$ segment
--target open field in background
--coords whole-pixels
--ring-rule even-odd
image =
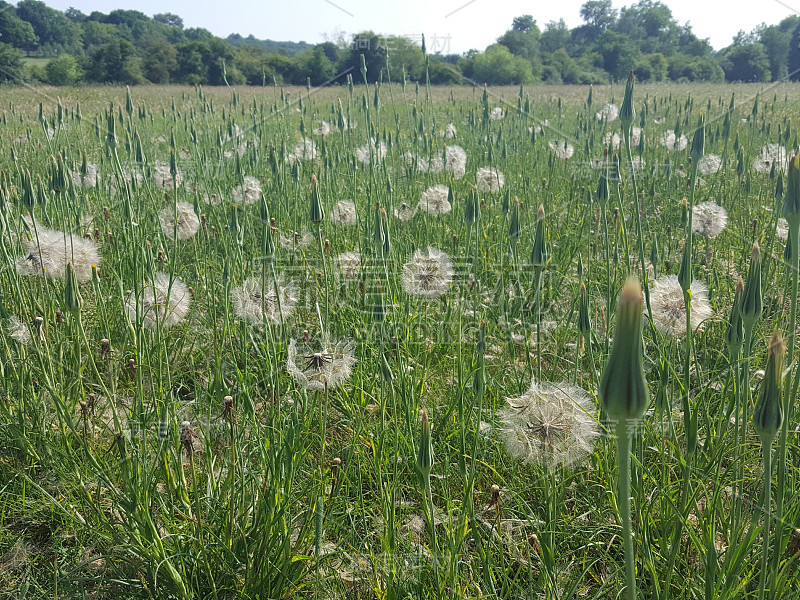
[[[789,160],[799,144],[800,85],[642,85],[635,88],[631,157],[619,139],[623,86],[583,87],[436,88],[356,85],[322,89],[149,87],[125,88],[4,88],[0,102],[0,598],[626,598],[624,532],[614,425],[600,413],[599,385],[617,336],[617,297],[630,274],[644,283],[653,310],[644,309],[642,362],[651,399],[632,434],[631,516],[639,599],[734,599],[766,597],[793,598],[800,594],[800,449],[793,411],[797,378],[792,259],[782,208],[790,186]],[[769,379],[767,343],[776,330],[787,339],[784,420],[773,444],[771,504],[765,504],[762,444],[750,422]],[[731,343],[730,320],[738,277],[762,284],[744,344]],[[693,275],[690,353],[682,289],[675,287],[683,259]],[[701,114],[705,120],[704,155],[692,190],[691,143]],[[692,255],[684,260],[690,206],[695,205]],[[754,242],[760,246],[760,277],[752,259]],[[603,176],[610,195],[597,198]]]

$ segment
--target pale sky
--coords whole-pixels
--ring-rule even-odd
[[[482,50],[509,28],[514,17],[526,14],[532,14],[542,30],[548,21],[564,18],[570,28],[581,24],[579,10],[584,0],[396,0],[391,2],[380,0],[50,0],[44,0],[47,5],[62,10],[72,6],[87,14],[96,10],[106,13],[118,8],[135,9],[150,15],[167,11],[182,16],[186,27],[202,27],[221,37],[234,33],[281,41],[303,41],[314,43],[336,38],[340,33],[350,34],[369,29],[379,34],[407,36],[417,40],[423,32],[430,52],[461,53],[473,48]],[[749,32],[760,23],[775,24],[787,16],[800,13],[800,0],[665,0],[679,24],[690,22],[699,38],[708,38],[715,49],[726,47],[740,29]],[[615,8],[633,4],[635,0],[613,1]]]

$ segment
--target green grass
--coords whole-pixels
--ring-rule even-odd
[[[507,106],[504,120],[483,121],[482,89],[383,87],[355,87],[273,89],[134,88],[129,117],[124,89],[3,90],[0,171],[0,281],[0,598],[612,598],[624,593],[624,556],[616,489],[616,445],[610,432],[597,438],[585,460],[564,469],[517,462],[507,451],[498,412],[527,389],[539,369],[542,381],[574,381],[597,401],[597,384],[614,335],[613,306],[629,273],[641,276],[630,167],[622,160],[622,184],[612,182],[605,229],[599,205],[588,198],[597,190],[605,136],[621,127],[594,117],[607,102],[622,103],[622,87],[597,86],[587,108],[588,89],[567,86],[526,88],[517,111],[518,88],[488,89],[488,108]],[[798,85],[770,86],[636,86],[634,126],[644,126],[643,169],[638,172],[645,258],[657,239],[659,274],[679,272],[684,240],[681,200],[689,197],[689,149],[669,153],[658,137],[677,126],[690,140],[699,114],[706,115],[706,152],[722,156],[722,167],[695,190],[694,203],[713,199],[728,210],[728,228],[710,243],[695,235],[692,275],[706,284],[715,316],[693,335],[689,406],[697,418],[698,450],[687,452],[682,404],[686,342],[667,338],[644,321],[644,363],[655,410],[634,430],[632,464],[632,517],[639,598],[757,598],[762,545],[760,445],[748,422],[743,441],[723,415],[734,400],[734,380],[723,340],[737,277],[746,275],[753,241],[762,245],[764,309],[755,331],[749,378],[766,365],[766,341],[775,329],[788,334],[792,286],[776,225],[783,201],[774,197],[778,178],[751,169],[766,143],[795,148]],[[67,311],[64,279],[21,275],[14,262],[27,254],[29,209],[37,225],[93,239],[102,257],[96,277],[79,285],[80,312]],[[290,340],[323,335],[353,342],[357,362],[344,386],[322,392],[301,389],[286,369]],[[192,288],[189,315],[176,327],[147,329],[125,312],[157,271],[168,273]],[[799,449],[793,432],[788,439],[782,540],[773,598],[798,595]],[[251,276],[273,287],[272,273],[295,285],[297,309],[286,321],[254,326],[236,316],[231,291]],[[405,261],[430,244],[450,254],[456,273],[447,294],[429,302],[406,294],[401,281]],[[463,147],[469,157],[463,179],[406,167],[405,152],[431,158],[453,143]],[[424,190],[439,183],[451,186],[453,210],[439,217],[418,214],[407,223],[393,216],[402,202],[416,207]],[[203,224],[193,238],[175,242],[159,225],[159,211],[173,211],[176,201],[195,204]],[[494,166],[506,175],[503,191],[478,193],[481,217],[471,226],[463,220],[479,167]],[[249,175],[259,178],[276,249],[266,255],[262,202],[232,208],[232,191]],[[416,465],[423,407],[432,423],[431,513]],[[539,293],[530,263],[539,204],[544,207],[549,260]],[[98,165],[99,184],[93,189],[59,185],[59,169],[79,171],[83,160]],[[185,185],[162,190],[153,177],[156,162],[170,164],[170,137]],[[590,300],[591,340],[578,339],[579,255]],[[364,261],[361,280],[343,280],[336,271],[335,256],[355,249]],[[340,199],[354,200],[359,221],[352,227],[333,226],[329,216]],[[318,146],[317,158],[292,164],[285,159],[301,139],[301,125]],[[317,178],[325,212],[320,241],[309,214],[312,174]],[[372,137],[387,143],[386,161],[362,165],[355,154]],[[391,248],[383,251],[373,238],[377,202],[387,211]],[[310,132],[323,120],[336,124],[339,112],[358,127],[322,138]],[[520,202],[520,237],[510,246],[504,203]],[[23,345],[10,336],[8,316],[21,318],[32,340]],[[547,143],[565,139],[575,146],[573,158],[559,160]],[[107,146],[107,109],[113,104],[117,160]],[[309,232],[313,243],[295,251],[279,241]],[[24,171],[29,171],[37,203],[25,206]],[[192,426],[191,455],[179,437],[183,420]],[[737,97],[727,138],[722,126],[733,92]],[[141,182],[126,187],[121,172],[142,174]],[[385,320],[373,319],[375,297],[383,300]],[[440,135],[449,122],[459,130],[454,141]],[[486,389],[475,385],[483,354]],[[500,505],[490,505],[493,484],[500,486]],[[744,395],[751,415],[759,389]],[[486,353],[479,344],[481,324],[486,323]],[[230,419],[223,400],[229,394],[235,403]],[[736,138],[744,165],[737,173]]]

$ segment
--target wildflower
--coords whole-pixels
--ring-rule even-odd
[[[467,154],[461,146],[453,145],[445,147],[445,171],[453,174],[454,179],[461,179],[464,175],[466,171]]]
[[[394,210],[395,217],[404,222],[408,221],[414,217],[416,211],[412,208],[407,205],[404,201],[400,206]]]
[[[297,341],[292,339],[288,347],[287,369],[299,386],[311,390],[324,390],[339,387],[344,384],[349,377],[356,360],[353,355],[353,342],[336,342],[322,341],[318,350],[307,347],[298,348]]]
[[[454,267],[448,255],[439,249],[429,246],[426,250],[416,250],[410,260],[403,267],[402,281],[404,290],[409,294],[427,299],[435,299],[445,294],[451,285],[454,273]]]
[[[191,204],[184,202],[178,202],[174,208],[168,207],[159,212],[158,216],[162,231],[168,239],[186,240],[194,236],[200,228],[200,221]]]
[[[356,149],[356,154],[357,160],[367,167],[373,160],[377,163],[382,163],[387,153],[387,149],[385,143],[381,141],[376,144],[375,139],[370,139],[370,142],[366,145]]]
[[[232,190],[232,199],[235,204],[250,205],[254,204],[261,198],[262,189],[261,184],[258,178],[251,176],[244,176],[243,183]]]
[[[340,278],[344,280],[354,281],[359,278],[361,270],[361,255],[357,252],[346,252],[339,255],[336,259],[336,271]]]
[[[495,192],[503,188],[505,182],[503,173],[496,168],[486,167],[480,167],[476,173],[476,179],[478,190],[482,192]]]
[[[170,170],[170,165],[162,162],[156,162],[153,168],[153,177],[157,186],[165,190],[174,190],[183,183],[183,175],[179,170],[173,176]]]
[[[716,174],[721,169],[721,157],[714,154],[706,154],[698,160],[697,166],[698,172],[702,175],[707,175]]]
[[[231,293],[235,315],[256,326],[263,324],[265,320],[271,323],[279,323],[291,316],[297,303],[296,288],[292,283],[284,284],[281,280],[264,282],[256,277],[246,279],[242,285],[234,289]]]
[[[551,150],[553,150],[558,158],[562,160],[567,160],[573,156],[575,151],[574,146],[570,144],[565,140],[557,141],[552,141],[548,144]]]
[[[502,107],[499,106],[494,108],[490,111],[489,116],[490,120],[501,120],[506,116]]]
[[[331,214],[330,220],[333,225],[351,226],[356,224],[357,220],[356,208],[354,202],[347,200],[341,200],[335,206]]]
[[[30,332],[28,328],[25,324],[19,317],[12,315],[7,319],[7,328],[9,337],[22,345],[26,345],[30,342],[31,338]]]
[[[449,213],[452,207],[448,199],[449,193],[449,188],[445,185],[437,185],[427,189],[423,193],[417,209],[427,212],[428,214],[436,216]]]
[[[761,156],[753,162],[753,168],[756,172],[765,174],[770,173],[774,164],[776,172],[784,172],[787,165],[787,154],[786,149],[778,144],[771,143],[765,146],[761,150]]]
[[[445,128],[442,133],[443,137],[450,139],[454,139],[457,134],[457,130],[454,124],[450,123]]]
[[[594,405],[588,393],[582,389],[567,383],[539,383],[532,381],[529,390],[518,398],[507,398],[509,407],[501,411],[502,431],[504,435],[508,452],[514,457],[527,463],[536,463],[552,469],[570,466],[584,459],[591,452],[593,440],[599,435],[597,420],[593,417]]]
[[[141,320],[143,327],[152,330],[156,330],[160,327],[164,329],[174,326],[181,322],[188,314],[191,302],[191,297],[187,287],[180,279],[174,278],[164,273],[156,273],[151,280],[145,282],[139,291],[138,298],[131,293],[125,303],[125,308],[131,321]]]
[[[680,337],[686,334],[686,310],[683,291],[676,275],[666,275],[654,281],[650,290],[653,321],[657,329],[667,336]],[[691,328],[695,331],[701,328],[706,320],[713,316],[713,310],[708,300],[707,289],[706,285],[697,280],[693,280],[690,285],[691,301]]]
[[[100,263],[101,258],[97,249],[91,242],[68,233],[43,228],[39,228],[31,233],[32,238],[28,241],[26,249],[27,254],[16,261],[16,267],[19,274],[25,276],[35,276],[43,274],[48,277],[61,279],[65,277],[67,262],[72,262],[77,280],[83,283],[91,279],[92,266]]]
[[[701,203],[693,207],[692,231],[696,234],[713,239],[722,233],[725,229],[727,222],[727,212],[725,209],[714,202],[710,202]]]
[[[614,121],[618,118],[619,114],[619,109],[614,103],[610,103],[605,105],[602,110],[596,113],[596,117],[599,122],[604,120],[610,123]]]
[[[671,151],[681,151],[686,149],[688,145],[688,140],[685,135],[676,136],[672,130],[664,132],[658,141],[668,150]]]
[[[604,138],[604,146],[610,146],[614,149],[619,149],[621,143],[621,139],[620,135],[615,132],[607,132]]]

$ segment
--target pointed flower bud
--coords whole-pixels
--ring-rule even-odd
[[[760,249],[757,241],[753,246],[751,257],[750,266],[744,288],[740,308],[740,312],[745,328],[751,328],[761,317],[763,305],[761,279],[761,258]]]
[[[789,224],[790,228],[795,228],[800,227],[800,152],[790,159],[789,164],[788,178],[783,207],[783,214]]]
[[[633,102],[635,75],[631,70],[627,80],[623,102],[619,112],[619,117],[622,127],[623,133],[627,136],[630,132],[635,115],[635,110]]]
[[[616,317],[617,321],[612,350],[602,375],[599,391],[601,403],[609,418],[617,422],[637,420],[643,415],[649,405],[649,391],[644,372],[641,328],[643,303],[641,286],[635,278],[630,278],[623,288],[617,306]]]
[[[515,199],[511,213],[509,231],[508,233],[510,240],[514,240],[518,239],[521,233],[520,219],[519,214],[519,202],[515,197]]]
[[[765,447],[770,446],[781,426],[783,418],[782,403],[782,392],[783,384],[782,379],[783,361],[786,350],[786,344],[781,334],[776,332],[772,337],[769,344],[768,358],[763,381],[753,415],[753,427]]]
[[[738,357],[744,340],[744,332],[743,323],[740,311],[740,306],[745,285],[743,280],[740,276],[737,282],[734,300],[725,335],[725,340],[728,347],[729,355],[732,361]]]
[[[66,310],[73,313],[78,313],[80,309],[80,299],[78,282],[72,262],[68,260],[66,267],[66,277],[64,297]]]
[[[542,269],[546,267],[549,261],[550,257],[547,251],[546,243],[545,222],[545,213],[544,208],[541,204],[538,210],[536,230],[534,240],[534,244],[531,256],[531,262],[534,267]]]
[[[694,169],[695,168],[700,158],[702,158],[704,154],[705,137],[704,122],[703,116],[698,117],[698,123],[693,136],[690,154],[693,160]]]
[[[591,325],[588,294],[585,284],[581,283],[580,292],[579,312],[578,321],[578,331],[586,338],[588,338],[591,332]]]
[[[312,175],[311,178],[310,207],[310,218],[311,222],[317,225],[321,223],[324,220],[325,214],[320,195],[318,183],[316,176]]]
[[[423,487],[428,487],[431,472],[434,461],[432,444],[430,423],[428,418],[427,411],[423,408],[421,416],[422,426],[417,458],[417,467],[421,483]]]

